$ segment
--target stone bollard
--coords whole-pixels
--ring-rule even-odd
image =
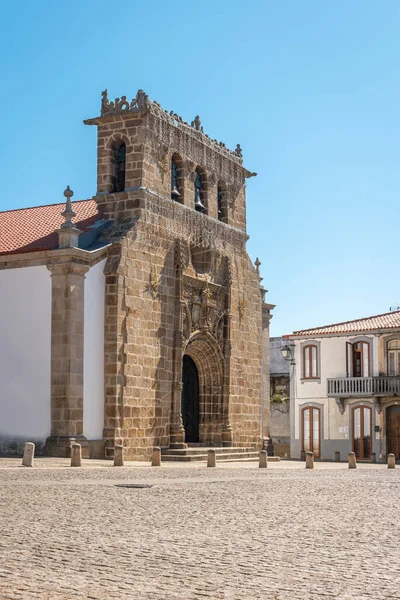
[[[395,455],[391,453],[389,455],[388,453],[387,460],[388,468],[393,469],[394,469],[396,465],[395,464]]]
[[[124,466],[124,449],[122,445],[116,445],[114,449],[114,466]]]
[[[305,464],[306,469],[314,469],[314,456],[313,452],[307,451],[305,454],[306,466]]]
[[[77,443],[73,443],[71,449],[71,467],[81,467],[82,465],[82,458],[81,445]]]
[[[160,467],[161,465],[161,448],[159,447],[155,447],[153,448],[152,457],[151,466],[156,467]]]
[[[340,453],[341,452],[337,451],[335,453],[335,462],[340,462]]]
[[[371,458],[371,463],[375,463],[377,462],[376,457],[376,453],[372,453]]]
[[[267,451],[265,450],[261,450],[259,454],[259,468],[267,468]]]
[[[357,468],[356,457],[354,452],[349,452],[348,455],[348,467],[349,469],[353,469]]]
[[[28,441],[25,445],[24,450],[22,462],[22,466],[29,467],[33,467],[34,460],[35,444]]]
[[[214,449],[210,449],[209,451],[208,449],[208,454],[207,467],[216,467],[216,452]]]
[[[76,438],[70,438],[68,445],[66,447],[66,458],[71,458],[72,448],[72,446],[75,442],[76,444]]]

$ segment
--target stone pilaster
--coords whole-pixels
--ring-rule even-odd
[[[174,348],[173,369],[172,395],[170,429],[170,448],[185,448],[185,431],[183,426],[181,410],[182,380],[183,340],[183,271],[185,259],[182,241],[176,240],[175,245],[175,332]]]
[[[230,423],[229,414],[230,381],[231,377],[230,371],[231,363],[231,295],[232,275],[230,262],[227,257],[225,268],[226,269],[225,278],[226,287],[224,301],[225,306],[224,327],[224,368],[223,381],[222,404],[222,445],[228,447],[233,446],[232,435],[232,428]]]
[[[263,302],[262,307],[262,369],[261,386],[262,394],[261,417],[261,438],[264,440],[263,445],[268,444],[270,433],[270,329],[271,311],[274,307],[274,305]],[[261,289],[262,297],[266,293]]]
[[[82,445],[83,454],[87,456],[87,442],[83,435],[83,380],[84,330],[84,279],[89,267],[76,262],[71,258],[66,258],[65,262],[48,266],[52,279],[52,315],[51,338],[51,434],[46,443],[46,454],[57,456],[67,456],[70,450],[71,440],[74,439]]]

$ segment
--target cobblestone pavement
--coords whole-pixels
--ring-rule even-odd
[[[86,461],[82,469],[71,469],[66,461],[36,460],[34,469],[22,468],[19,461],[1,459],[0,467],[0,598],[10,600],[163,600],[244,599],[291,600],[354,599],[361,600],[400,599],[399,501],[400,469],[389,470],[383,465],[359,465],[358,470],[348,470],[345,464],[317,464],[314,471],[304,470],[304,463],[285,462],[270,464],[267,470],[259,470],[256,463],[219,465],[214,470],[201,465],[152,468],[145,466],[114,468],[108,463]],[[120,486],[137,483],[153,485],[147,488],[129,488]]]

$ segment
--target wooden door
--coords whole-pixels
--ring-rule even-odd
[[[319,458],[320,456],[321,437],[320,432],[320,409],[313,407],[307,407],[302,410],[302,451],[309,451],[313,452],[315,458]]]
[[[355,452],[356,458],[362,460],[367,460],[371,459],[372,451],[372,412],[370,407],[357,407],[353,409],[352,431],[353,447],[353,452]]]
[[[387,409],[386,413],[387,431],[387,450],[388,454],[393,453],[398,461],[400,458],[400,406],[392,406]]]

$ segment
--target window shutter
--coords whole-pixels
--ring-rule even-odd
[[[370,344],[366,342],[363,342],[362,345],[363,368],[363,377],[369,377],[370,375]]]
[[[350,342],[346,342],[346,365],[347,377],[351,377],[353,372],[352,364],[353,360],[353,346]]]

